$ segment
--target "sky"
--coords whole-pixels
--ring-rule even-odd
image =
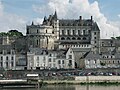
[[[0,32],[6,32],[10,30],[11,29],[16,29],[18,30],[24,34],[26,33],[26,25],[30,25],[30,24],[33,20],[35,24],[40,24],[42,21],[44,16],[48,16],[47,17],[51,14],[55,14],[54,13],[56,9],[58,16],[59,19],[76,19],[80,17],[78,16],[82,16],[85,19],[89,19],[92,15],[94,20],[98,25],[100,29],[101,34],[101,38],[108,38],[120,36],[120,0],[0,0]]]

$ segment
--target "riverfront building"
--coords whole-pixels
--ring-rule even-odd
[[[80,15],[78,19],[59,19],[56,12],[52,15],[49,15],[49,17],[44,17],[42,24],[35,25],[33,21],[32,24],[26,26],[26,36],[24,36],[17,38],[17,39],[6,36],[7,37],[1,37],[0,40],[0,44],[2,48],[0,48],[0,57],[1,55],[0,67],[2,67],[6,69],[14,69],[18,70],[29,69],[29,70],[34,69],[32,70],[41,69],[65,69],[86,68],[119,68],[120,66],[120,40],[112,38],[113,39],[100,39],[100,30],[96,22],[94,21],[92,16],[88,19],[83,19]],[[5,50],[4,51],[2,47],[6,45],[10,45],[13,47],[8,49],[10,49],[10,55],[6,54],[4,54]],[[11,54],[12,51],[14,51],[14,54]],[[9,58],[14,57],[13,60]],[[6,49],[8,48],[3,48]]]

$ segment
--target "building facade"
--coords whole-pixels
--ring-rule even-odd
[[[15,70],[16,68],[16,58],[15,49],[14,51],[10,45],[0,45],[0,68],[3,68],[5,70]]]
[[[37,68],[38,70],[43,69],[74,69],[75,67],[74,54],[69,50],[71,49],[67,50],[49,50],[37,48],[31,48],[31,49],[27,54],[28,60],[27,69],[31,70],[30,69],[36,70]]]

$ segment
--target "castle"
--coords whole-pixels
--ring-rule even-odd
[[[73,48],[92,48],[92,50],[94,50],[98,52],[100,36],[100,31],[98,26],[96,22],[93,21],[93,19],[92,15],[90,19],[82,19],[82,16],[79,17],[79,19],[59,19],[58,20],[56,10],[54,14],[55,15],[49,15],[48,19],[45,15],[42,25],[34,25],[33,21],[32,24],[28,26],[27,27],[27,32],[26,34],[29,39],[29,46],[42,48],[53,49],[60,49]]]

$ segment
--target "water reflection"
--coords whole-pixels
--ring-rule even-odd
[[[120,90],[120,86],[91,86],[87,85],[83,86],[79,85],[46,85],[48,86],[44,86],[39,89],[35,88],[33,88],[29,89],[31,88],[27,89],[20,88],[18,89],[19,88],[13,89],[0,89],[1,90]]]

